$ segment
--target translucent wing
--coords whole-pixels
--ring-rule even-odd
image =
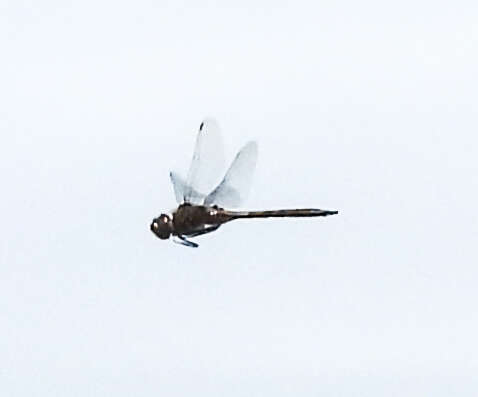
[[[217,205],[221,207],[232,208],[238,208],[244,201],[248,195],[253,174],[257,161],[257,155],[258,151],[256,142],[249,142],[239,151],[227,172],[222,181],[205,199],[204,205]]]
[[[170,178],[173,185],[176,200],[178,204],[183,204],[185,195],[187,189],[190,196],[190,202],[195,203],[202,203],[205,197],[206,196],[199,193],[192,189],[189,189],[185,181],[178,173],[174,172],[170,172]]]
[[[182,188],[183,192],[181,202],[185,202],[195,204],[200,204],[207,193],[211,191],[215,185],[220,179],[221,174],[224,169],[224,148],[219,126],[213,119],[206,119],[201,123],[197,137],[193,156],[186,181]]]

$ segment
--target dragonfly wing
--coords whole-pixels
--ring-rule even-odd
[[[193,189],[190,189],[187,185],[185,181],[178,173],[174,172],[170,172],[170,177],[173,187],[175,195],[176,200],[178,204],[182,204],[184,202],[184,198],[187,190],[189,197],[189,203],[194,204],[201,204],[204,200],[205,196],[199,193]]]
[[[258,151],[256,142],[248,142],[237,154],[221,183],[205,198],[204,205],[216,205],[227,208],[237,208],[244,202],[248,195],[250,188],[252,178],[257,161],[257,155]]]
[[[209,192],[219,180],[224,169],[224,147],[222,138],[218,124],[212,119],[206,119],[201,123],[197,137],[193,156],[186,181],[183,194],[182,201],[190,203],[197,203],[198,197]]]

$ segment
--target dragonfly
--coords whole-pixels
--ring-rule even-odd
[[[221,175],[224,169],[224,148],[221,131],[215,119],[205,119],[200,125],[196,140],[192,160],[185,180],[178,172],[170,172],[170,177],[178,207],[170,214],[162,214],[154,218],[150,226],[151,231],[160,239],[165,240],[173,237],[174,242],[190,247],[196,248],[200,245],[190,239],[216,230],[222,225],[231,221],[240,219],[263,218],[307,217],[320,217],[338,214],[338,211],[325,210],[313,208],[269,210],[265,211],[248,211],[238,210],[247,197],[250,189],[252,177],[256,166],[258,153],[257,143],[253,141],[246,143],[235,157],[225,175]]]

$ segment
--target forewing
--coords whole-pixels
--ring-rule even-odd
[[[253,174],[256,166],[258,150],[256,142],[248,142],[238,153],[220,184],[205,198],[204,205],[217,205],[226,208],[237,208],[244,202],[247,197],[249,192]]]
[[[174,172],[170,172],[170,177],[174,190],[176,200],[178,204],[182,204],[184,202],[184,198],[187,190],[189,195],[189,203],[194,204],[201,204],[204,200],[205,196],[197,192],[193,189],[189,189],[185,181],[178,173]]]
[[[195,203],[198,196],[203,195],[203,197],[212,190],[215,185],[219,180],[224,169],[224,148],[219,126],[213,119],[206,119],[201,123],[197,137],[193,156],[184,188],[183,199],[184,202]]]

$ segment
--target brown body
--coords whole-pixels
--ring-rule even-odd
[[[257,218],[282,217],[311,217],[332,215],[337,214],[337,211],[332,211],[316,209],[292,209],[265,211],[229,211],[215,206],[193,205],[187,203],[180,205],[176,211],[170,216],[163,214],[153,220],[151,227],[151,231],[161,239],[168,239],[171,235],[178,238],[180,243],[191,247],[197,247],[198,245],[186,239],[186,237],[194,237],[217,230],[221,225],[234,219]]]

